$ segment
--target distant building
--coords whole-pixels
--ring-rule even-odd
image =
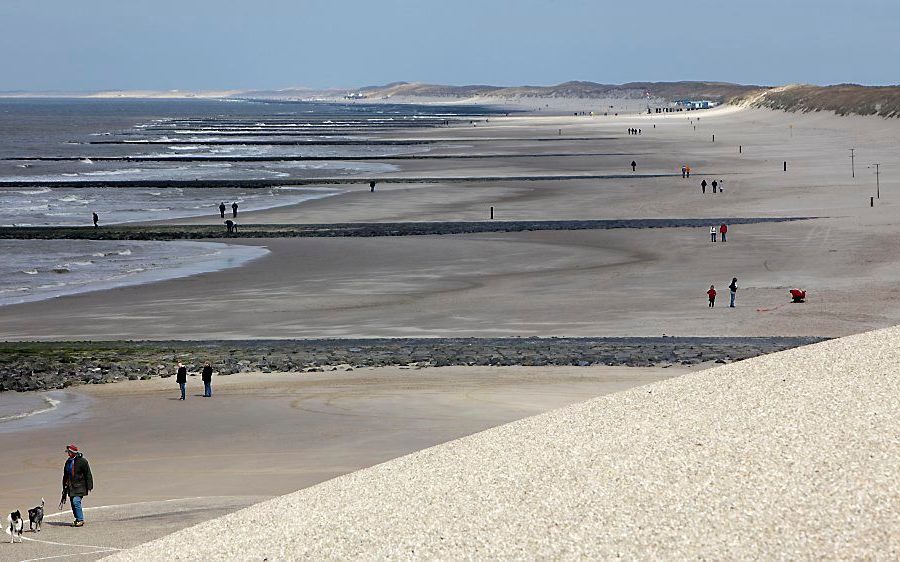
[[[366,99],[367,97],[366,95],[360,92],[353,92],[346,95],[345,99],[357,100],[355,99]]]
[[[684,99],[680,100],[676,100],[675,103],[676,105],[688,110],[703,109],[708,109],[716,106],[718,103],[714,101],[708,100],[697,100]]]

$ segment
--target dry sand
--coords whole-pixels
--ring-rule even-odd
[[[231,514],[117,555],[111,560],[232,560],[559,559],[833,559],[896,560],[900,554],[900,383],[895,371],[900,359],[900,327],[755,358],[600,398],[513,423],[423,451]]]
[[[45,497],[48,513],[55,513],[65,444],[79,443],[91,462],[96,488],[85,501],[88,523],[84,529],[72,529],[70,511],[49,518],[43,533],[25,536],[64,545],[28,542],[24,546],[0,544],[0,561],[91,551],[66,545],[77,544],[119,548],[135,545],[273,496],[287,493],[408,453],[553,408],[684,373],[685,369],[591,368],[487,368],[451,367],[424,369],[387,368],[303,374],[243,374],[215,378],[213,399],[203,399],[200,380],[191,377],[188,401],[180,402],[174,378],[80,387],[66,392],[58,412],[45,414],[46,423],[18,430],[9,422],[0,425],[0,462],[5,467],[0,502],[6,509],[31,507]],[[81,411],[66,409],[66,403],[77,401]]]

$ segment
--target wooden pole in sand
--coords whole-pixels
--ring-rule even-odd
[[[492,205],[490,208],[490,219],[494,220],[494,208]]]
[[[855,149],[851,147],[850,152],[851,166],[851,170],[852,178],[855,178]]]
[[[876,163],[869,167],[875,166],[876,173],[875,171],[876,178],[876,199],[880,199],[880,163]]]

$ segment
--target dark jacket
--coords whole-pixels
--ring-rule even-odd
[[[92,474],[87,460],[83,457],[82,453],[77,453],[73,460],[71,467],[71,471],[65,470],[69,465],[68,461],[64,467],[64,471],[62,483],[63,489],[69,497],[75,497],[86,496],[93,488],[93,483]]]
[[[187,383],[187,368],[183,366],[178,368],[176,376],[176,383]]]
[[[204,366],[201,373],[202,381],[205,383],[211,382],[212,374],[213,374],[213,370],[211,366]]]

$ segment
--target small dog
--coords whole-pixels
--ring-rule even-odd
[[[41,527],[44,514],[44,508],[45,502],[43,497],[40,506],[38,506],[28,510],[30,529],[33,532],[37,532],[41,531]]]
[[[8,525],[6,531],[11,537],[11,543],[16,542],[16,538],[18,538],[18,542],[22,542],[22,538],[21,538],[24,526],[24,522],[22,518],[19,509],[9,514],[8,519]]]

